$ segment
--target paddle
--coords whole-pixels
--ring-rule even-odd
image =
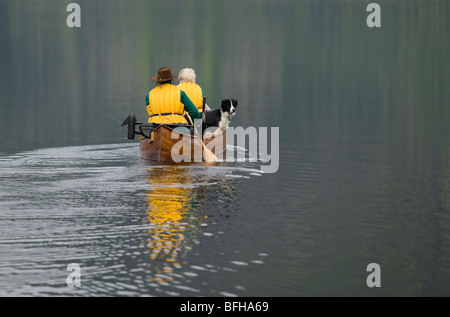
[[[200,136],[192,121],[192,120],[188,113],[186,116],[187,116],[191,124],[192,125],[194,126],[196,134],[197,134],[204,150],[204,154],[206,162],[207,161],[211,161],[213,162],[218,161],[218,160],[215,154],[210,150],[209,150],[203,142],[201,134]],[[205,98],[203,98],[203,103],[205,102]]]
[[[206,102],[206,98],[207,97],[203,96],[202,103],[202,121],[205,122],[205,110]]]

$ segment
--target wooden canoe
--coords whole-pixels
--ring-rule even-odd
[[[169,162],[200,162],[204,161],[204,149],[199,137],[188,134],[182,133],[172,128],[165,125],[160,125],[151,132],[150,138],[140,135],[140,157],[147,160]],[[214,134],[205,134],[203,138],[203,142],[207,148],[215,154],[219,160],[225,159],[226,141],[226,133],[219,130],[219,132]]]

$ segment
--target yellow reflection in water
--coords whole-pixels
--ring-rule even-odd
[[[147,191],[146,198],[148,205],[147,214],[147,218],[151,225],[149,232],[150,236],[147,245],[150,251],[151,264],[152,272],[151,280],[158,283],[163,283],[173,281],[173,274],[174,268],[181,268],[179,261],[179,254],[184,250],[189,249],[185,237],[185,233],[186,229],[189,225],[186,221],[187,212],[192,208],[190,202],[192,195],[192,178],[187,168],[176,166],[165,166],[149,169],[148,180],[151,190]]]

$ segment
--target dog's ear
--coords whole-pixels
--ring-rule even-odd
[[[233,99],[233,106],[236,107],[237,107],[238,103],[238,101]]]

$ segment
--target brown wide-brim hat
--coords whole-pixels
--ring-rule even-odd
[[[155,81],[160,82],[167,81],[171,80],[177,76],[175,75],[173,75],[169,67],[163,67],[158,70],[158,72],[157,76],[152,77],[152,80]]]

